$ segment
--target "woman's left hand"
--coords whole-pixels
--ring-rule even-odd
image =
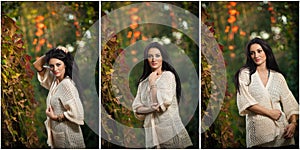
[[[296,126],[294,123],[291,123],[287,125],[284,132],[284,138],[288,139],[293,137],[295,132]]]
[[[65,52],[66,53],[68,53],[68,49],[67,48],[62,46],[58,46],[57,49],[59,49]]]
[[[52,107],[53,106],[49,106],[46,110],[46,114],[49,118],[54,120],[56,117],[56,115],[55,115],[53,110]]]

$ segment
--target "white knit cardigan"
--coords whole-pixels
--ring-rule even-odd
[[[139,115],[136,115],[136,109],[141,106],[151,106],[152,102],[150,96],[150,88],[149,83],[147,78],[139,84],[137,94],[132,105],[134,113],[139,120],[144,120],[144,124],[146,139],[146,147],[151,148],[155,146],[158,146],[163,143],[167,143],[167,148],[184,148],[192,145],[190,138],[183,124],[179,115],[179,112],[176,95],[176,86],[175,77],[173,73],[169,71],[164,71],[160,77],[156,80],[157,90],[157,99],[161,109],[164,112],[160,113],[154,113],[148,114],[141,118]],[[175,141],[174,138],[180,139]]]
[[[53,110],[56,115],[63,114],[67,120],[62,122],[58,122],[51,119],[47,116],[45,124],[47,131],[48,138],[47,143],[52,148],[85,148],[84,140],[80,126],[84,124],[84,112],[82,104],[75,84],[69,77],[65,77],[58,85],[56,81],[56,78],[51,71],[47,69],[43,77],[38,74],[38,79],[43,87],[49,90],[46,102],[48,108],[51,104]]]
[[[237,93],[237,104],[240,116],[246,116],[246,139],[247,147],[257,146],[272,147],[284,146],[294,144],[294,138],[290,139],[286,139],[283,137],[284,129],[288,123],[288,119],[294,114],[299,114],[299,106],[293,95],[289,89],[284,77],[279,73],[271,70],[268,81],[266,86],[264,86],[261,80],[257,71],[251,75],[251,84],[249,85],[250,80],[249,79],[250,72],[249,69],[243,69],[239,75],[240,89],[240,93]],[[281,118],[277,121],[275,121],[266,116],[257,114],[246,109],[250,106],[258,104],[268,109],[279,109],[282,113]]]

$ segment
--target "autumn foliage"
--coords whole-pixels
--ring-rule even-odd
[[[1,71],[1,84],[2,88],[1,99],[1,108],[2,112],[1,119],[1,134],[2,138],[1,141],[2,143],[1,148],[35,148],[38,141],[36,133],[36,129],[34,126],[34,111],[32,111],[35,106],[34,93],[33,88],[30,82],[34,74],[30,67],[30,61],[31,57],[25,53],[25,49],[24,44],[22,38],[22,34],[14,21],[10,18],[8,16],[2,15],[1,20]]]

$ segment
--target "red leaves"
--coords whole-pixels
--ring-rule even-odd
[[[17,142],[28,146],[28,141],[36,141],[34,139],[35,133],[36,134],[34,126],[32,126],[34,111],[32,111],[35,102],[34,99],[34,93],[33,88],[31,84],[31,80],[34,74],[34,73],[31,69],[31,62],[30,64],[31,57],[25,53],[24,48],[25,50],[24,43],[22,37],[17,26],[11,26],[15,24],[13,20],[6,16],[1,16],[2,23],[2,31],[8,31],[7,33],[1,35],[1,54],[2,58],[1,73],[2,96],[1,107],[5,124],[3,124],[5,130],[6,136],[12,139],[8,140],[7,138],[3,139],[3,142],[7,148],[8,144],[12,142]],[[42,20],[43,18],[37,16],[36,20]]]

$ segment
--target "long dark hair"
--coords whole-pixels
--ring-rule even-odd
[[[50,63],[49,62],[51,58],[55,58],[60,60],[63,61],[66,67],[65,70],[64,78],[68,76],[69,77],[75,82],[75,85],[79,93],[81,100],[84,98],[82,93],[81,93],[83,90],[83,88],[82,88],[79,76],[79,70],[77,65],[75,61],[74,62],[74,58],[70,53],[70,52],[67,53],[62,50],[58,47],[57,47],[48,51],[45,55],[46,57],[45,56],[46,63]]]
[[[272,50],[268,43],[263,40],[259,38],[255,38],[248,42],[248,43],[246,47],[246,58],[247,56],[246,64],[236,72],[234,79],[236,90],[238,92],[240,92],[239,88],[240,86],[239,81],[239,77],[240,71],[246,68],[248,68],[250,72],[249,79],[250,81],[248,85],[250,85],[251,81],[251,75],[256,72],[257,65],[255,63],[252,59],[251,56],[250,49],[251,45],[255,44],[259,44],[262,48],[264,52],[266,55],[266,68],[277,72],[282,73],[279,68],[275,58]]]
[[[170,71],[175,75],[176,85],[176,92],[177,102],[179,103],[181,95],[181,84],[180,79],[176,71],[172,66],[171,60],[170,59],[167,53],[167,52],[162,45],[157,42],[152,42],[154,43],[151,43],[147,46],[146,47],[144,51],[144,64],[143,71],[142,75],[139,80],[139,83],[146,79],[151,73],[152,71],[148,61],[148,52],[150,48],[157,48],[160,52],[162,56],[163,61],[162,64],[162,71]]]

